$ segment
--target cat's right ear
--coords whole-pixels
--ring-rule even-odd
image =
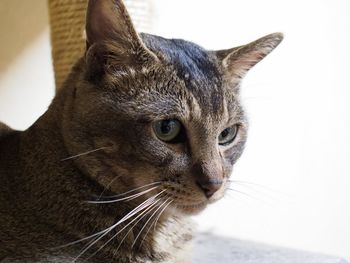
[[[88,64],[92,67],[93,71],[91,74],[101,74],[103,70],[103,66],[107,64],[113,64],[114,66],[131,64],[129,65],[141,64],[158,58],[145,46],[137,32],[122,0],[89,0],[87,9],[86,24],[86,32],[87,42],[86,57]]]
[[[278,46],[283,39],[283,33],[273,33],[252,42],[248,44],[234,48],[226,50],[215,51],[215,55],[221,63],[224,70],[226,77],[234,81],[238,81],[255,65],[259,62],[273,50]]]

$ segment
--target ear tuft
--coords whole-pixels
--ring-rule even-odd
[[[216,51],[216,57],[221,61],[223,66],[227,73],[234,77],[242,78],[251,68],[259,62],[273,50],[278,46],[283,39],[283,33],[274,33],[269,35],[268,35],[246,45],[227,50]]]

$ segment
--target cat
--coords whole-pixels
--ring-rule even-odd
[[[209,51],[193,43],[178,39],[167,39],[154,35],[137,33],[122,1],[118,0],[89,0],[86,21],[87,46],[84,56],[76,63],[67,79],[47,110],[31,127],[24,131],[13,130],[4,124],[0,124],[0,262],[134,262],[190,262],[185,252],[190,248],[192,229],[190,216],[199,213],[208,205],[220,199],[225,193],[233,166],[242,153],[247,136],[248,125],[239,97],[241,80],[248,70],[270,53],[283,39],[282,33],[270,34],[249,44],[227,50]]]

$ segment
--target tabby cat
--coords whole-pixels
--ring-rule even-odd
[[[196,214],[223,196],[228,186],[232,167],[242,153],[246,139],[247,123],[239,98],[240,81],[247,71],[275,48],[283,40],[280,33],[271,34],[246,45],[227,50],[208,51],[193,43],[178,39],[168,39],[148,34],[137,33],[121,0],[89,0],[86,25],[87,45],[85,54],[76,64],[47,111],[26,131],[15,131],[3,124],[0,125],[0,262],[134,262],[189,262],[185,251],[192,237],[190,215]]]

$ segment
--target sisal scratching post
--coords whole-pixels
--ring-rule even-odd
[[[83,54],[86,44],[84,31],[85,27],[86,8],[88,0],[48,0],[49,2],[50,25],[51,31],[52,53],[55,75],[56,90],[59,89],[70,71],[73,65]],[[149,31],[151,27],[151,19],[152,15],[151,0],[126,0],[125,3],[128,9],[136,27],[140,31]],[[103,2],[108,0],[99,0]]]
[[[56,90],[60,87],[68,74],[72,66],[76,61],[83,54],[85,47],[84,31],[85,23],[87,0],[49,0],[50,27],[51,27],[52,54],[54,66]]]

